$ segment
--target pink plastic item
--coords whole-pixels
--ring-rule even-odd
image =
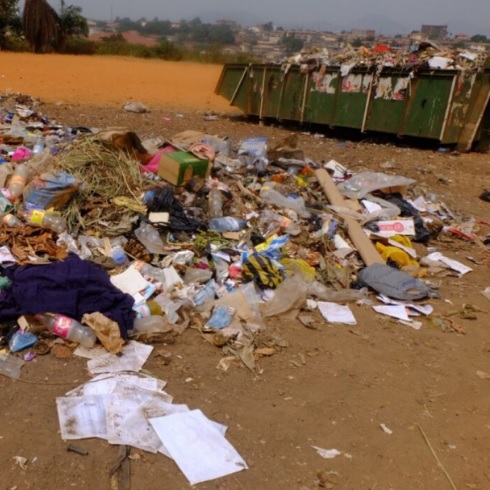
[[[19,161],[27,159],[31,157],[32,156],[32,152],[28,149],[24,147],[18,147],[11,157],[11,160],[15,161]]]
[[[144,173],[147,172],[153,173],[157,173],[159,166],[160,161],[162,153],[168,153],[176,151],[171,145],[166,147],[158,150],[149,162],[145,165],[140,165],[140,172]]]

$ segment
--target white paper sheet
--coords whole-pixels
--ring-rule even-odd
[[[141,405],[141,401],[126,395],[120,395],[112,394],[106,404],[106,418],[108,442],[112,444],[125,445],[129,445],[139,449],[154,453],[156,453],[161,445],[161,441],[146,418],[145,413]]]
[[[105,404],[107,400],[107,395],[90,395],[92,396],[74,397],[60,397],[56,398],[57,409],[61,432],[61,435],[64,440],[72,440],[96,437],[104,439],[107,439],[106,415]]]
[[[122,372],[120,373],[106,373],[96,376],[90,381],[66,393],[66,396],[74,396],[97,395],[111,394],[121,382],[127,385],[133,385],[146,390],[161,392],[166,385],[166,382],[155,378],[135,373],[128,373]]]
[[[140,371],[150,355],[153,349],[152,346],[144,344],[135,341],[131,341],[122,348],[122,355],[118,356],[108,353],[104,356],[88,361],[87,365],[88,369],[91,374],[108,373],[113,373],[123,371],[132,371],[136,372]]]
[[[361,202],[366,209],[370,214],[376,212],[380,211],[384,208],[378,204],[374,202],[367,200],[363,199],[365,200],[361,200]]]
[[[395,305],[374,305],[373,308],[376,312],[395,318],[406,321],[411,321],[408,315],[407,310],[405,306]]]
[[[410,310],[414,310],[417,312],[427,316],[433,313],[434,309],[432,305],[428,304],[416,304],[395,300],[384,295],[378,295],[377,299],[388,305],[400,305],[404,306]],[[409,311],[407,311],[409,315],[418,316]]]
[[[150,419],[150,422],[174,460],[189,481],[191,485],[228,475],[248,468],[246,463],[232,446],[204,415],[199,409],[158,418]]]
[[[348,305],[340,305],[335,303],[327,302],[318,302],[318,306],[319,310],[324,318],[326,320],[330,323],[336,323],[352,325],[356,325],[357,323],[355,318]]]
[[[139,292],[145,290],[149,284],[144,278],[138,270],[133,265],[127,268],[123,273],[111,276],[110,281],[111,279],[112,284],[122,291],[133,296]]]
[[[472,271],[473,269],[453,259],[448,258],[439,252],[435,252],[428,255],[427,259],[435,261],[439,261],[445,264],[452,269],[463,275],[467,273]]]
[[[0,248],[0,264],[5,265],[11,265],[16,263],[17,261],[10,251],[7,246],[3,246],[1,247]]]

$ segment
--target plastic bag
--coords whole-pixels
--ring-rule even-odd
[[[349,289],[338,291],[331,288],[328,288],[323,284],[317,281],[313,281],[308,288],[308,295],[316,298],[322,301],[333,302],[338,303],[355,302],[366,299],[368,295],[368,289],[365,287],[359,290]]]
[[[20,330],[14,333],[9,342],[9,347],[12,352],[18,352],[35,345],[38,339],[34,334]]]
[[[59,172],[55,173],[45,173],[34,177],[26,187],[23,194],[25,202],[37,208],[44,209],[48,209],[53,208],[58,210],[64,208],[79,188],[79,183],[75,177],[65,172]]]
[[[283,195],[279,192],[273,188],[272,183],[266,183],[262,188],[260,192],[260,197],[267,203],[275,206],[281,208],[293,209],[298,215],[304,218],[308,218],[310,214],[306,209],[304,199],[301,197],[293,198],[295,197],[287,197]]]
[[[300,274],[297,274],[292,277],[285,279],[275,292],[273,299],[267,304],[266,309],[265,316],[268,317],[279,315],[287,312],[291,310],[301,308],[306,302],[306,296],[308,289],[308,285],[302,278]]]
[[[391,298],[411,301],[425,298],[429,296],[437,297],[437,293],[429,288],[422,282],[399,270],[395,269],[383,264],[373,264],[363,269],[359,272],[358,283],[362,286],[368,286],[378,292]]]
[[[254,280],[256,284],[262,288],[276,288],[283,280],[283,275],[282,270],[279,269],[269,257],[258,254],[252,254],[242,263],[242,276],[245,281]]]
[[[354,176],[345,182],[338,184],[339,191],[345,196],[352,199],[360,199],[364,197],[368,194],[376,190],[387,189],[392,187],[409,186],[415,183],[417,181],[401,176],[395,176],[369,171],[365,171]]]
[[[103,346],[112,354],[117,354],[121,352],[124,342],[122,338],[121,339],[120,329],[117,323],[99,312],[89,314],[85,314],[82,319],[82,322],[90,326]]]

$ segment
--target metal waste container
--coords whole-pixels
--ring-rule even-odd
[[[264,119],[268,118],[356,129],[365,132],[377,132],[435,140],[442,144],[453,145],[460,151],[468,151],[480,143],[484,146],[490,138],[490,112],[488,108],[490,95],[490,59],[480,70],[430,69],[413,70],[393,67],[354,67],[345,73],[340,66],[321,65],[306,71],[300,65],[258,64],[225,64],[216,88],[216,93],[230,101],[230,105],[240,108],[247,115],[252,115]]]

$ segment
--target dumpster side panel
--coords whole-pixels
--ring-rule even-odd
[[[475,95],[478,87],[481,83],[477,83],[477,77],[477,73],[460,72],[456,77],[456,85],[453,98],[450,108],[448,121],[441,143],[451,144],[457,142],[462,131],[470,108],[474,103]]]
[[[412,94],[408,103],[403,127],[401,133],[403,135],[422,137],[432,139],[439,139],[444,126],[453,85],[454,75],[449,75],[430,73],[432,74],[420,74],[418,78],[413,81],[412,86]]]
[[[247,89],[247,99],[245,112],[249,115],[260,116],[262,103],[262,94],[264,89],[263,85],[264,81],[264,75],[265,65],[253,65],[249,71]]]
[[[367,130],[388,133],[397,133],[402,123],[406,105],[410,95],[410,78],[406,75],[400,76],[392,74],[381,74],[373,92],[365,128]]]
[[[340,80],[339,71],[327,70],[324,72],[320,71],[314,73],[310,81],[305,114],[305,121],[318,124],[324,124],[328,125],[333,124],[336,99],[336,95]]]
[[[336,105],[333,125],[338,126],[360,129],[362,128],[366,111],[366,106],[369,102],[370,87],[373,78],[372,74],[364,73],[353,72],[341,78],[341,82],[338,87],[337,94]]]
[[[283,73],[280,66],[268,66],[266,72],[266,77],[264,98],[262,114],[262,117],[275,118],[278,116],[283,90]]]
[[[230,105],[237,107],[245,111],[247,104],[248,93],[247,88],[247,76],[248,66],[243,64],[226,64],[223,68],[221,75],[214,93],[222,96],[230,101]]]
[[[284,84],[282,98],[282,102],[279,109],[278,118],[283,120],[302,121],[302,110],[304,93],[305,75],[301,74],[298,68],[294,66],[294,69],[290,69],[285,75],[284,80]]]

